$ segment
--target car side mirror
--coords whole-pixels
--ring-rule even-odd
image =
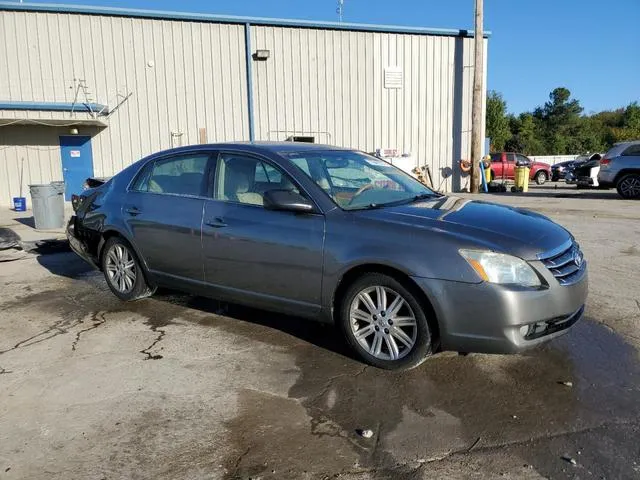
[[[269,190],[264,193],[264,206],[266,209],[273,210],[289,211],[303,213],[312,213],[315,209],[314,204],[306,198],[300,194],[290,190]]]

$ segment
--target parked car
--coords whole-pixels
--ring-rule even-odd
[[[600,152],[591,154],[578,156],[573,162],[571,166],[565,168],[565,183],[576,185],[580,188],[598,187],[597,175],[599,170],[601,156]]]
[[[66,230],[72,249],[102,271],[113,294],[126,302],[148,296],[161,286],[303,317],[337,324],[351,347],[365,362],[385,369],[413,368],[437,350],[501,353],[517,353],[561,335],[582,316],[587,293],[587,267],[577,243],[567,230],[543,216],[525,210],[437,194],[407,174],[387,162],[358,151],[320,145],[289,143],[266,143],[197,145],[161,152],[142,159],[103,184],[74,196],[75,213]]]
[[[527,165],[530,169],[530,180],[536,182],[539,186],[552,178],[551,168],[548,164],[540,162],[535,162],[524,155],[518,153],[508,152],[497,152],[491,154],[491,180],[499,180],[503,178],[511,180],[515,179],[515,170],[516,164]]]
[[[560,162],[555,164],[551,166],[551,180],[555,182],[565,178],[567,171],[570,171],[573,167],[575,163],[575,160],[569,160],[571,161]]]
[[[606,153],[600,162],[600,170],[598,174],[598,181],[601,188],[616,188],[620,196],[627,199],[640,198],[640,140],[617,143]]]
[[[571,165],[565,168],[565,176],[564,176],[566,184],[577,184],[577,179],[575,169],[579,166],[590,159],[588,155],[580,155],[574,160],[573,160]]]

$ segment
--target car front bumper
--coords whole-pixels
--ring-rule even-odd
[[[445,350],[485,353],[518,353],[546,342],[563,334],[582,317],[588,291],[588,275],[586,267],[577,282],[565,286],[561,285],[550,275],[544,275],[549,286],[538,289],[482,283],[474,284],[413,277],[415,281],[429,298],[438,320],[441,348]]]

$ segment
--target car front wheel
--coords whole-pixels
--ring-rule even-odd
[[[622,198],[629,199],[633,199],[640,198],[640,174],[628,174],[621,178],[617,183],[616,188],[619,194]]]
[[[410,369],[419,365],[432,353],[432,337],[428,322],[423,309],[413,293],[394,278],[383,274],[371,273],[361,277],[350,286],[344,295],[340,310],[339,323],[347,341],[360,358],[369,364],[380,368],[392,370]]]
[[[130,301],[146,297],[152,294],[153,290],[148,286],[138,259],[129,243],[125,240],[119,237],[111,237],[107,241],[104,247],[101,264],[104,275],[108,285],[112,292],[120,299],[124,301]]]
[[[539,171],[535,176],[535,180],[538,185],[542,185],[546,182],[547,178],[547,176],[546,172],[542,171]]]

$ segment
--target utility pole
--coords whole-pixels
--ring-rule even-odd
[[[478,193],[480,182],[480,162],[482,154],[482,111],[483,85],[483,67],[484,69],[483,54],[484,39],[483,30],[483,0],[475,0],[474,54],[473,96],[472,101],[472,125],[471,160],[472,166],[470,174],[470,189],[471,193]]]
[[[345,0],[338,0],[338,6],[336,10],[336,14],[337,13],[339,18],[339,22],[342,23],[343,19],[344,1]]]

